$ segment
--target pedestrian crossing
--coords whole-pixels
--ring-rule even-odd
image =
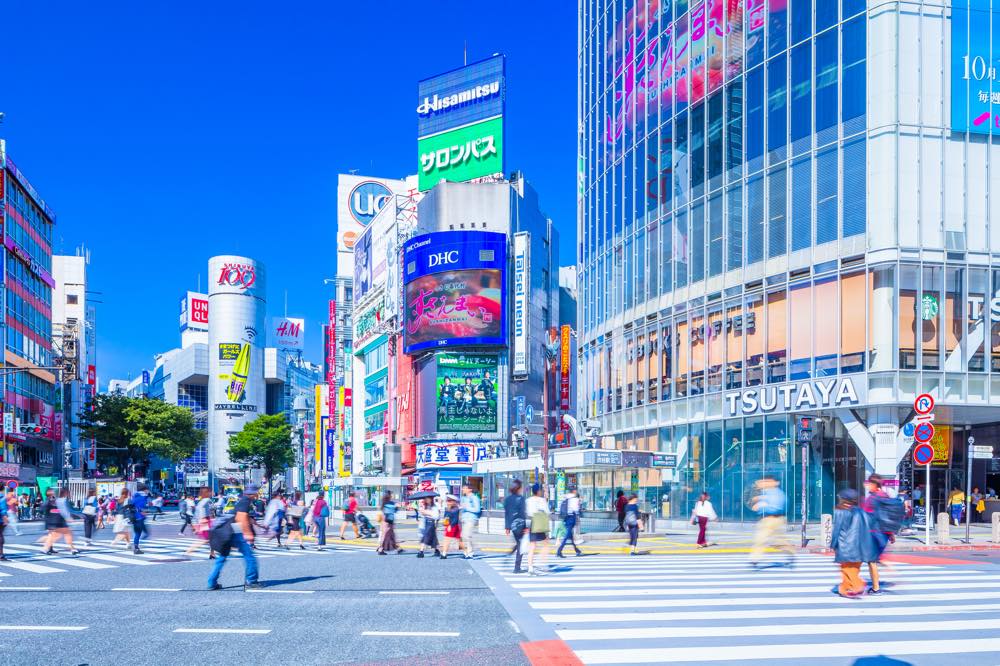
[[[860,658],[895,657],[912,664],[1000,663],[1000,568],[972,563],[966,566],[895,562],[880,568],[883,594],[845,600],[830,591],[839,581],[839,571],[829,556],[799,555],[793,567],[751,568],[744,555],[707,555],[590,556],[547,561],[548,573],[538,577],[513,573],[511,558],[485,561],[521,601],[535,621],[546,624],[586,664],[789,663],[852,664]]]
[[[6,543],[3,550],[9,561],[0,561],[0,588],[18,574],[53,574],[71,571],[112,569],[124,566],[150,566],[161,564],[205,560],[209,557],[208,547],[198,540],[181,537],[143,539],[140,543],[141,554],[133,554],[130,541],[128,547],[112,546],[110,541],[94,541],[92,546],[85,546],[82,541],[75,540],[74,544],[80,551],[79,556],[71,556],[67,547],[61,542],[56,545],[57,555],[45,555],[43,546],[35,543]],[[327,545],[324,550],[318,551],[310,544],[303,551],[296,545],[287,551],[263,539],[257,544],[256,555],[259,559],[294,557],[324,556],[334,553],[355,553],[363,551],[351,546]],[[199,549],[189,554],[186,550],[196,543],[201,544]],[[229,557],[238,558],[243,556],[234,548]]]

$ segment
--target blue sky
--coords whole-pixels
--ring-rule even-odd
[[[470,63],[500,50],[508,55],[507,168],[522,170],[539,193],[544,211],[560,226],[562,264],[573,263],[575,242],[576,2],[234,2],[224,1],[94,2],[4,0],[0,13],[5,64],[0,82],[0,111],[7,113],[0,131],[13,158],[58,215],[54,251],[69,254],[82,243],[91,250],[90,283],[98,301],[98,367],[101,383],[152,366],[152,354],[178,345],[178,299],[186,289],[205,288],[207,257],[230,252],[255,257],[268,266],[268,314],[280,314],[287,288],[289,315],[307,318],[307,357],[321,360],[319,325],[330,293],[321,280],[335,271],[336,175],[355,168],[362,175],[400,177],[416,171],[416,81],[461,65],[466,42]]]

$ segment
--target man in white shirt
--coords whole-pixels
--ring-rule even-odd
[[[571,488],[561,503],[559,508],[565,531],[565,533],[556,552],[557,557],[564,558],[562,551],[568,541],[572,545],[577,555],[582,555],[582,551],[580,550],[575,542],[574,533],[580,514],[580,500],[575,489]]]
[[[473,535],[479,518],[481,514],[481,502],[479,498],[468,485],[462,486],[462,496],[460,505],[461,513],[461,533],[465,548],[465,559],[473,559]]]

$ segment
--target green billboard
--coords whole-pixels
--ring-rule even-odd
[[[496,174],[503,174],[503,117],[498,117],[418,139],[419,169],[419,191],[426,191],[442,180],[461,182]]]
[[[497,381],[498,359],[496,355],[455,353],[437,355],[436,391],[437,395],[437,432],[495,432],[497,428]]]

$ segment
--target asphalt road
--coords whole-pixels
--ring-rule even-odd
[[[262,591],[243,591],[243,561],[231,557],[222,574],[223,591],[205,591],[211,561],[177,561],[173,555],[133,566],[97,557],[136,558],[129,553],[99,549],[80,559],[111,567],[88,570],[55,563],[27,550],[37,537],[15,537],[8,532],[8,556],[16,553],[13,563],[35,563],[64,571],[39,573],[6,567],[0,582],[0,604],[5,610],[0,622],[0,664],[160,664],[164,663],[369,664],[528,664],[520,644],[525,639],[483,580],[464,559],[417,559],[413,554],[377,556],[371,550],[346,548],[333,552],[291,551],[291,556],[268,550],[260,560]],[[176,538],[176,526],[157,526],[153,540]],[[111,536],[103,530],[101,542]]]

